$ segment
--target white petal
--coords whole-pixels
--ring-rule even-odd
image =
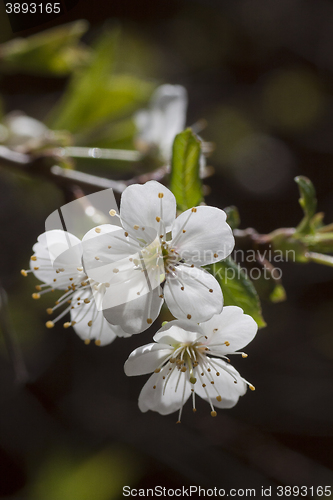
[[[103,304],[105,318],[112,324],[119,325],[126,332],[130,334],[137,334],[149,328],[159,314],[164,299],[160,297],[161,293],[160,288],[156,288],[150,292],[138,297],[134,300],[127,301],[117,306],[108,308]],[[107,294],[109,294],[111,287],[107,291],[105,298],[108,299]],[[110,301],[112,304],[112,294]]]
[[[73,282],[83,279],[84,274],[76,268],[82,266],[81,254],[82,255],[81,241],[72,234],[61,230],[51,230],[40,235],[37,242],[33,247],[34,254],[36,260],[30,260],[30,267],[34,275],[41,281],[48,284],[57,289],[65,289]],[[64,271],[57,273],[57,269],[64,269]],[[70,282],[69,278],[74,278]]]
[[[187,373],[179,372],[176,368],[168,378],[169,369],[167,365],[159,374],[154,374],[148,379],[141,392],[139,398],[139,407],[142,412],[150,410],[156,411],[163,415],[169,414],[181,408],[181,407],[188,399],[191,393],[191,385],[187,377]],[[166,376],[165,380],[163,380],[162,376]],[[179,384],[178,382],[179,374],[180,376]],[[153,389],[154,385],[156,385],[156,389]],[[185,393],[184,390],[184,383],[185,385]],[[177,391],[174,390],[177,386]]]
[[[224,259],[231,253],[234,247],[234,238],[230,227],[226,222],[226,216],[225,212],[215,207],[200,206],[195,208],[196,211],[188,210],[179,215],[172,226],[172,241],[170,244],[186,262],[202,266]]]
[[[87,290],[79,290],[72,295],[72,303],[75,309],[71,309],[71,321],[75,321],[73,327],[78,336],[84,340],[99,340],[101,346],[109,344],[118,336],[122,336],[126,335],[119,326],[110,325],[103,316],[103,313],[98,311],[93,298],[91,298],[91,301],[88,305],[83,302],[85,298],[91,297],[91,292]],[[80,306],[76,305],[78,297],[80,300]],[[87,323],[92,322],[91,326]]]
[[[82,243],[83,247],[83,261],[85,269],[89,277],[99,282],[105,282],[109,281],[108,277],[112,276],[113,269],[118,267],[118,261],[122,261],[136,256],[137,248],[132,243],[129,239],[125,237],[124,230],[116,226],[108,226],[113,230],[109,232],[103,230],[101,225],[101,234],[96,234],[96,238],[91,238],[92,230],[85,236]],[[107,267],[111,264],[110,269]]]
[[[157,88],[151,99],[150,109],[145,111],[140,111],[135,117],[136,125],[138,129],[138,140],[150,145],[159,147],[161,156],[165,161],[169,161],[172,151],[172,146],[175,136],[185,128],[187,101],[187,93],[185,88],[179,85],[172,85],[166,84]]]
[[[131,353],[124,366],[124,371],[127,376],[141,375],[153,372],[156,369],[169,357],[173,350],[170,346],[166,345],[151,343],[136,349]]]
[[[60,230],[51,230],[45,232],[38,237],[38,242],[43,248],[47,250],[50,258],[52,262],[68,250],[76,247],[80,248],[82,242],[76,236],[68,232]],[[38,249],[37,245],[32,249]]]
[[[257,333],[258,327],[256,323],[252,317],[243,313],[241,308],[234,306],[225,306],[221,314],[213,316],[210,320],[201,324],[201,327],[208,339],[205,343],[209,346],[212,345],[211,350],[212,353],[227,354],[231,353],[243,348],[251,342]],[[229,343],[231,345],[225,345],[225,342]]]
[[[204,336],[204,334],[200,327],[195,323],[186,320],[177,320],[169,322],[165,325],[155,334],[153,338],[155,342],[158,342],[163,344],[167,344],[174,347],[181,343],[185,343],[189,342],[191,343]]]
[[[94,238],[96,238],[104,234],[114,233],[115,232],[121,230],[121,227],[117,225],[107,224],[102,224],[98,226],[95,226],[97,227],[91,229],[86,233],[82,239],[82,242],[90,240]]]
[[[210,319],[213,315],[221,312],[223,304],[223,298],[220,286],[214,277],[204,270],[194,267],[192,268],[180,265],[175,268],[175,274],[178,279],[174,278],[169,274],[164,289],[164,294],[166,302],[172,314],[176,317],[182,319],[190,319],[195,322],[201,323]]]
[[[176,216],[176,201],[174,195],[163,185],[155,181],[150,181],[143,185],[133,185],[126,188],[122,195],[120,210],[120,214],[123,226],[126,230],[132,234],[136,233],[138,237],[142,238],[139,230],[135,230],[134,227],[145,228],[153,228],[159,235],[164,234],[164,230],[169,231]],[[164,195],[161,199],[159,196],[160,193]],[[162,219],[159,223],[156,217]]]
[[[247,389],[246,385],[242,380],[240,375],[232,366],[217,358],[212,358],[214,365],[218,367],[220,375],[216,376],[216,370],[212,367],[210,374],[210,378],[208,378],[206,372],[204,376],[201,376],[201,381],[198,375],[196,375],[197,381],[194,386],[195,390],[195,393],[208,402],[210,398],[213,406],[220,408],[231,408],[236,404],[240,396],[244,395]],[[234,376],[232,376],[223,369],[225,366]],[[218,401],[215,397],[221,396],[222,400]],[[203,383],[207,385],[204,389],[202,386]],[[212,379],[215,384],[210,384]],[[201,370],[199,366],[196,370]]]

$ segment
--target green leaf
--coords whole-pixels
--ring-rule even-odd
[[[262,316],[260,301],[254,286],[245,273],[238,264],[230,257],[225,260],[209,266],[212,273],[218,281],[222,289],[224,300],[224,305],[233,305],[241,307],[245,313],[253,317],[260,328],[267,326]]]
[[[222,209],[226,212],[227,216],[227,222],[231,228],[233,230],[238,228],[240,224],[240,216],[237,207],[233,206],[229,206]]]
[[[23,72],[44,75],[51,74],[55,76],[62,76],[66,75],[87,62],[89,58],[89,50],[83,45],[79,43],[79,39],[88,30],[88,22],[81,20],[76,22],[47,30],[31,36],[27,38],[16,38],[0,46],[0,66],[2,70],[9,72]]]
[[[66,129],[76,133],[81,132],[86,134],[94,128],[100,126],[109,121],[117,119],[127,114],[131,113],[146,101],[152,92],[153,85],[135,76],[114,74],[118,36],[118,31],[107,32],[100,37],[93,52],[90,65],[74,75],[61,101],[51,115],[50,120],[51,129]]]
[[[297,229],[297,233],[305,233],[311,232],[312,228],[311,221],[312,217],[315,215],[317,204],[316,194],[315,189],[311,181],[307,177],[303,176],[299,176],[294,179],[298,186],[300,194],[299,203],[302,208],[304,213],[304,217]]]
[[[184,211],[197,205],[201,202],[203,197],[202,192],[202,186],[199,174],[199,162],[201,150],[200,140],[194,134],[190,127],[176,136],[173,145],[171,168],[170,188],[176,198],[178,209]]]

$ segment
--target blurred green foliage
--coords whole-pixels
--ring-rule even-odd
[[[99,38],[93,48],[90,63],[84,68],[74,74],[60,102],[52,112],[48,122],[52,129],[66,129],[73,133],[91,132],[92,129],[131,113],[147,100],[153,89],[153,85],[133,75],[116,73],[116,66],[117,49],[120,35],[119,31],[106,31]]]
[[[120,447],[107,448],[100,452],[82,459],[75,459],[69,456],[67,451],[54,452],[45,463],[41,465],[37,477],[32,484],[29,496],[32,500],[111,500],[120,498],[123,486],[131,484],[137,479],[143,467],[128,450]]]
[[[84,45],[79,41],[83,34],[87,31],[89,26],[86,21],[81,20],[76,22],[44,31],[31,36],[27,38],[16,38],[0,46],[0,70],[6,72],[30,73],[40,75],[65,76],[88,62],[90,57],[90,51],[88,47]]]

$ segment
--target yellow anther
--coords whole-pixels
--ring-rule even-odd
[[[196,408],[194,408],[191,410],[195,413],[197,411]]]
[[[124,233],[125,237],[128,237],[128,232],[126,232]]]
[[[153,321],[152,318],[147,318],[147,322],[148,324],[152,324]]]
[[[157,222],[160,222],[161,218],[157,216],[156,219]]]
[[[82,283],[81,281],[81,286],[86,286],[87,284],[87,282],[83,281]]]
[[[195,384],[197,380],[195,377],[191,377],[190,379],[190,383],[193,384]]]
[[[91,303],[90,302],[90,301],[87,297],[85,300],[84,298],[84,303],[87,304]]]
[[[112,216],[112,217],[116,215],[116,210],[112,209],[109,211],[110,216]]]
[[[22,269],[20,272],[22,276],[27,277],[28,274],[26,270]]]
[[[33,261],[37,261],[37,257],[34,255],[32,256],[31,257],[32,262]]]
[[[183,285],[181,288],[182,292],[184,289]]]
[[[139,228],[139,225],[135,225],[132,227],[136,230],[140,229]]]
[[[58,280],[55,278],[54,277],[53,282],[56,282]]]
[[[197,212],[197,209],[193,207],[191,210],[194,214],[195,213]]]
[[[249,385],[250,390],[253,391],[255,390],[255,387],[253,385]]]
[[[214,258],[217,258],[218,256],[218,254],[216,253],[214,253]]]
[[[154,370],[155,373],[159,373],[160,372],[160,368],[158,368]]]
[[[93,322],[91,319],[88,323],[88,326],[91,327],[93,323]]]
[[[206,386],[206,384],[202,384],[202,387],[205,388]]]
[[[90,339],[85,339],[84,342],[87,346],[88,345],[90,344]]]
[[[101,259],[97,256],[95,256],[95,260],[98,260]]]
[[[110,283],[106,282],[105,281],[104,285],[107,289],[108,288],[110,287]]]
[[[64,328],[69,328],[71,326],[71,322],[65,322],[63,325]]]
[[[111,249],[111,245],[108,245],[108,249]]]
[[[190,320],[192,316],[189,314],[188,313],[187,318]]]
[[[41,291],[41,286],[40,285],[36,285],[35,288],[37,291]]]
[[[118,273],[119,271],[119,269],[115,268],[113,270],[114,273]]]
[[[101,231],[101,229],[99,228],[95,228],[95,232],[98,233],[102,232]]]
[[[222,399],[220,395],[216,397],[217,401],[219,401],[219,403]]]
[[[177,424],[181,424],[181,421],[179,420],[175,423]]]
[[[220,376],[220,372],[216,372],[216,376]]]
[[[49,315],[53,313],[53,309],[51,308],[47,308],[46,311],[48,315],[49,313]]]
[[[242,353],[242,358],[247,358],[248,356],[246,353]]]
[[[212,417],[216,417],[217,416],[217,412],[215,411],[211,411],[211,415]]]
[[[102,345],[101,344],[101,341],[98,339],[95,340],[95,345],[98,346]]]
[[[156,385],[155,386],[154,384],[153,389],[156,389]]]
[[[77,267],[77,270],[80,272],[84,271],[83,270],[83,268],[81,267]]]
[[[184,230],[181,232],[186,233],[186,230],[182,229]]]
[[[186,372],[187,369],[186,366],[184,366],[181,368],[181,372]]]
[[[230,346],[230,343],[227,341],[225,341],[225,345],[228,346]]]
[[[164,197],[164,194],[160,192],[159,194],[158,192],[158,196],[160,199]]]
[[[54,323],[51,321],[47,321],[45,325],[45,326],[49,329],[54,327]]]
[[[39,299],[40,299],[40,294],[38,293],[33,293],[32,296],[32,298],[36,300]]]
[[[209,289],[209,292],[212,293],[213,293],[213,289]]]

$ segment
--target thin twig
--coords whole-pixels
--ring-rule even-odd
[[[81,187],[87,187],[101,189],[106,189],[111,188],[117,193],[122,193],[127,186],[136,183],[143,183],[149,180],[157,180],[161,181],[168,172],[168,168],[164,166],[146,174],[141,175],[128,180],[121,180],[117,181],[85,173],[75,170],[64,168],[56,164],[62,159],[56,155],[56,150],[49,150],[37,155],[22,153],[13,150],[5,146],[0,146],[0,166],[14,168],[30,175],[42,177],[55,182],[61,185],[75,184]]]

